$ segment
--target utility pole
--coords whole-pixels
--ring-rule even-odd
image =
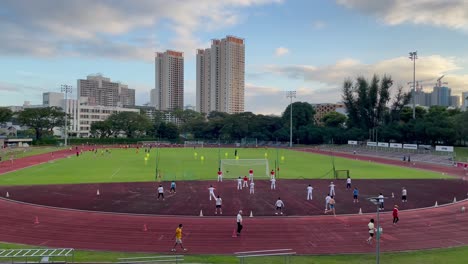
[[[71,85],[61,85],[61,92],[64,93],[65,93],[65,108],[64,110],[65,114],[65,118],[64,137],[64,145],[67,146],[68,144],[68,94],[71,94],[73,90],[71,89],[73,89]]]
[[[415,108],[415,91],[416,87],[415,74],[415,69],[416,59],[418,59],[417,52],[417,51],[413,51],[415,52],[409,52],[409,60],[410,58],[413,62],[413,84],[412,95],[413,113],[413,119],[417,118],[416,117]]]
[[[286,93],[286,97],[289,98],[290,98],[290,142],[289,147],[292,148],[292,129],[292,116],[293,106],[292,101],[293,103],[293,98],[296,98],[296,91],[287,91]]]

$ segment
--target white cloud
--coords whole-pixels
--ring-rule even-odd
[[[323,21],[317,20],[319,21],[314,21],[312,25],[314,29],[319,30],[320,30],[326,27],[326,23]]]
[[[246,8],[274,3],[280,3],[282,0],[228,0],[224,1],[212,0],[201,1],[197,0],[172,1],[160,0],[127,0],[111,1],[75,0],[60,4],[53,0],[32,1],[24,0],[4,0],[0,11],[10,15],[0,15],[0,30],[2,37],[0,44],[0,55],[22,55],[46,57],[65,55],[110,57],[120,59],[152,60],[152,55],[155,50],[168,48],[181,50],[187,54],[193,54],[197,47],[204,46],[205,42],[196,37],[196,32],[227,28],[241,22],[247,14]],[[163,30],[167,30],[174,33],[167,42],[163,41],[143,42],[128,42],[128,38],[149,35]]]
[[[397,25],[405,23],[431,25],[463,30],[468,32],[468,1],[464,0],[452,0],[448,1],[432,0],[387,0],[383,1],[367,0],[337,0],[337,3],[352,9],[355,9],[365,14],[372,15],[379,18],[383,23],[390,25]]]
[[[290,52],[289,49],[288,49],[284,47],[280,47],[276,49],[275,50],[275,55],[279,57],[282,56],[283,56],[289,53]]]

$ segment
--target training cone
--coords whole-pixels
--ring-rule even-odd
[[[8,191],[6,194],[6,198],[9,198],[10,196]]]
[[[392,198],[395,198],[393,191],[392,193]]]
[[[362,214],[362,209],[360,207],[358,214],[362,215],[360,214]]]
[[[237,234],[235,229],[234,228],[232,235],[233,238],[237,237]]]
[[[456,203],[457,202],[456,197],[454,197],[453,202],[454,203]]]
[[[203,213],[201,209],[200,211],[200,215],[198,216],[203,217]]]
[[[438,202],[436,200],[434,207],[438,207]]]
[[[96,195],[98,195],[99,197],[100,193],[99,189],[98,188]]]
[[[143,230],[144,232],[148,231],[147,225],[145,223],[143,226]]]
[[[463,206],[462,208],[461,206],[461,213],[465,213],[465,209],[467,209]]]
[[[38,217],[39,216],[36,216],[34,222],[34,224],[39,224],[40,223]]]
[[[251,210],[250,215],[249,217],[253,217],[253,212]]]

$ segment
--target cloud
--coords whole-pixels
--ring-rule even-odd
[[[317,20],[319,21],[314,21],[312,25],[314,29],[319,30],[320,30],[326,27],[326,23],[323,21]]]
[[[276,49],[275,50],[275,55],[279,57],[282,56],[283,56],[289,53],[290,52],[289,49],[288,49],[284,47],[280,47]]]
[[[195,0],[174,1],[158,0],[141,0],[137,1],[129,0],[110,1],[78,0],[59,2],[52,0],[32,1],[24,0],[4,0],[0,9],[0,30],[2,37],[0,44],[0,56],[10,56],[21,55],[42,57],[65,56],[95,56],[120,59],[131,59],[152,61],[152,55],[154,51],[168,48],[180,50],[188,54],[194,53],[197,47],[204,46],[205,42],[196,37],[197,32],[203,32],[226,28],[238,24],[248,15],[247,8],[257,6],[283,2],[279,0],[228,0],[224,1],[212,0],[199,1]],[[147,42],[129,41],[129,38],[138,38],[153,34],[162,31],[172,32],[167,42],[157,39]]]
[[[367,0],[337,0],[337,3],[351,9],[354,9],[365,14],[377,17],[384,23],[390,25],[397,25],[406,23],[426,25],[432,25],[436,26],[462,30],[468,32],[468,1],[464,0],[453,0],[449,1],[431,0],[387,0],[383,1]]]

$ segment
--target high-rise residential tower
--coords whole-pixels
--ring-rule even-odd
[[[183,109],[184,104],[184,58],[182,52],[168,50],[165,52],[157,52],[155,58],[155,91],[151,93],[151,100],[153,105],[159,110],[164,110]]]
[[[78,99],[84,97],[88,101],[90,105],[95,105],[115,107],[130,106],[135,106],[135,89],[129,89],[128,86],[117,82],[113,82],[108,78],[104,77],[98,73],[97,75],[91,75],[87,76],[87,79],[79,79],[77,82],[77,95]]]
[[[196,110],[203,113],[208,113],[212,111],[216,111],[230,113],[237,113],[244,112],[245,74],[245,44],[244,39],[232,36],[228,36],[222,40],[216,39],[212,40],[211,48],[197,50],[196,89]]]

